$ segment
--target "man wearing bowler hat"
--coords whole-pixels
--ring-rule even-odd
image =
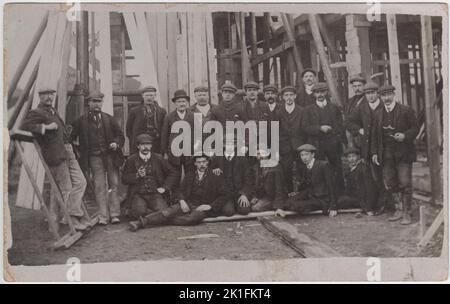
[[[193,149],[194,118],[193,114],[189,109],[190,98],[184,90],[181,89],[174,92],[174,96],[172,100],[176,108],[166,116],[164,120],[161,145],[161,149],[164,157],[168,159],[171,165],[179,171],[180,179],[181,177],[182,168],[186,172],[194,170],[192,157]],[[172,127],[176,122],[180,122],[182,121],[187,123],[190,127],[190,138],[191,142],[189,147],[190,151],[189,155],[185,155],[177,156],[172,153],[172,143],[174,139],[183,134],[183,130],[181,129],[174,132],[172,131]],[[184,146],[185,142],[181,148],[185,148]],[[186,133],[184,137],[188,136]]]
[[[319,160],[315,158],[317,150],[313,145],[305,144],[297,148],[301,160],[298,164],[297,176],[298,184],[298,192],[291,193],[288,198],[284,203],[277,206],[276,215],[285,216],[285,210],[294,211],[302,214],[317,210],[322,210],[323,214],[327,214],[331,217],[337,216],[337,204],[333,173],[326,161]]]
[[[228,198],[229,194],[226,189],[223,177],[211,173],[209,167],[209,156],[203,153],[199,153],[194,156],[196,170],[187,173],[176,196],[176,204],[162,210],[148,214],[137,221],[132,221],[129,226],[130,230],[134,232],[142,228],[152,227],[165,224],[182,225],[182,226],[199,224],[203,219],[209,216],[214,216],[219,215]]]
[[[412,182],[412,164],[416,159],[416,151],[414,141],[419,131],[419,127],[415,113],[410,107],[396,102],[395,97],[395,87],[391,85],[384,85],[379,90],[380,99],[383,103],[383,110],[378,112],[375,117],[373,132],[371,135],[371,148],[372,160],[376,165],[381,167],[384,182],[386,190],[392,195],[396,204],[396,211],[394,215],[387,220],[391,221],[396,221],[401,219],[401,224],[406,225],[411,224]]]
[[[279,139],[280,161],[285,179],[285,184],[288,192],[293,192],[293,172],[294,162],[297,157],[296,148],[304,143],[304,136],[301,127],[301,122],[304,109],[295,103],[296,97],[296,89],[292,86],[286,86],[281,90],[283,104],[277,112],[280,124]]]
[[[161,153],[160,148],[161,135],[164,119],[167,113],[164,108],[160,107],[156,99],[157,93],[156,87],[152,86],[146,86],[141,91],[141,95],[143,100],[141,104],[132,108],[129,112],[126,127],[126,134],[129,139],[130,154],[133,154],[137,152],[137,148],[136,137],[140,134],[149,134],[154,139],[153,146],[153,152]]]
[[[307,106],[304,110],[302,121],[302,128],[306,136],[305,142],[314,146],[318,149],[314,156],[321,161],[327,159],[334,172],[336,183],[338,188],[342,189],[344,184],[343,182],[342,163],[342,139],[344,136],[343,123],[341,109],[336,105],[331,102],[328,98],[328,87],[326,83],[321,82],[314,85],[313,90],[316,99],[314,104]]]
[[[73,150],[70,136],[63,121],[53,106],[53,102],[56,90],[44,87],[38,90],[40,102],[37,107],[29,112],[24,119],[20,129],[33,133],[42,150],[43,157],[57,183],[65,202],[70,216],[75,229],[79,230],[83,230],[87,228],[87,222],[82,207],[82,200],[86,187],[86,180],[79,165]],[[64,218],[62,218],[57,201],[58,197],[55,193],[59,190],[52,187],[51,191],[50,206],[50,212],[55,221],[67,224]]]
[[[73,140],[78,139],[79,144],[80,156],[79,163],[85,174],[89,174],[89,168],[93,177],[95,199],[99,207],[98,218],[99,216],[99,224],[104,225],[110,223],[115,224],[120,222],[119,218],[120,214],[120,204],[118,196],[119,169],[123,162],[123,155],[121,150],[124,143],[124,137],[120,126],[116,119],[112,116],[102,111],[103,100],[104,96],[101,92],[93,92],[87,97],[88,109],[88,114],[83,115],[72,124],[73,129],[71,135]],[[108,188],[110,192],[108,196]]]
[[[299,94],[297,96],[296,103],[301,106],[305,107],[315,103],[315,97],[312,90],[312,87],[316,84],[317,80],[317,73],[315,70],[310,68],[306,68],[301,74],[302,80],[304,86],[304,90],[301,90]]]
[[[127,198],[131,203],[131,213],[133,217],[138,218],[153,212],[161,210],[167,207],[168,205],[164,196],[168,191],[172,189],[175,184],[178,180],[178,172],[161,155],[151,152],[153,143],[152,137],[147,134],[139,134],[136,139],[138,152],[130,156],[125,163],[122,177],[122,181],[125,185],[129,185],[128,197]]]

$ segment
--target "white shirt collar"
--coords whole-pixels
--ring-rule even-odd
[[[197,172],[199,180],[202,180],[205,174],[205,172],[201,172],[197,170]]]
[[[182,113],[177,110],[178,117],[183,120],[185,118],[186,112],[185,110],[183,113]]]
[[[295,107],[295,103],[294,103],[291,105],[285,104],[285,107],[286,111],[290,114],[294,111]]]
[[[270,111],[274,111],[274,110],[276,106],[276,102],[272,103],[273,104],[268,103],[268,104]]]
[[[307,169],[310,169],[308,170],[312,169],[313,166],[315,161],[315,158],[313,158],[310,163],[306,165]]]
[[[370,108],[373,110],[375,110],[378,106],[380,104],[380,100],[378,98],[375,102],[371,103],[370,102],[368,103]]]
[[[305,90],[308,95],[312,94],[312,87],[315,85],[313,84],[311,85],[305,85]]]
[[[224,156],[228,159],[230,157],[232,157],[233,159],[234,155],[234,152],[224,151]]]
[[[316,99],[316,104],[321,108],[322,108],[326,107],[327,103],[327,100],[325,99],[321,102],[317,100]]]
[[[139,151],[139,155],[142,160],[146,162],[150,159],[151,155],[151,152],[146,155],[145,155],[140,152]]]
[[[388,106],[385,104],[384,103],[385,108],[388,113],[393,111],[395,107],[396,103],[395,101],[393,102]]]
[[[209,103],[205,105],[201,105],[197,104],[196,107],[203,115],[203,116],[207,116],[208,113],[210,109],[210,105]]]

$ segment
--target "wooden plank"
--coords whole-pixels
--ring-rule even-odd
[[[199,80],[201,85],[208,86],[208,61],[207,50],[206,27],[206,17],[207,13],[201,13],[198,17],[198,33],[197,35],[200,41],[198,46],[200,51],[200,65],[198,66],[199,72]]]
[[[205,13],[205,18],[206,18],[205,22],[206,36],[207,45],[208,67],[208,76],[209,74],[208,80],[210,92],[210,99],[212,104],[218,104],[218,89],[217,66],[217,61],[216,57],[217,51],[214,47],[213,23],[212,18],[212,13]]]
[[[271,37],[270,26],[270,13],[266,12],[268,13],[264,13],[264,19],[263,23],[264,27],[263,31],[264,35],[263,53],[266,54],[270,51],[270,41]],[[264,60],[263,63],[263,82],[265,85],[270,83],[270,60]]]
[[[285,42],[273,49],[253,59],[252,58],[251,65],[253,66],[265,61],[291,48],[292,48],[295,43],[292,41],[287,41]]]
[[[299,232],[295,226],[282,219],[271,217],[260,217],[258,219],[264,227],[273,233],[289,246],[294,249],[305,258],[319,258],[340,257],[341,254],[312,236]]]
[[[196,49],[194,37],[196,36],[194,26],[194,17],[193,13],[187,13],[187,39],[188,51],[187,55],[188,59],[188,63],[189,69],[188,67],[189,75],[188,82],[189,86],[187,91],[190,96],[194,96],[194,89],[196,85],[195,72],[197,68],[195,65],[195,57]],[[193,97],[190,101],[193,102]]]
[[[100,81],[99,86],[99,90],[105,95],[102,110],[103,111],[111,115],[114,113],[113,102],[112,66],[111,61],[111,47],[110,24],[110,19],[108,11],[100,12],[100,11],[95,13],[95,27],[99,34],[99,41],[98,50],[96,51],[97,57],[99,64],[100,71],[98,76]]]
[[[439,110],[436,105],[436,82],[434,68],[434,57],[432,35],[431,17],[427,16],[421,16],[421,42],[423,61],[423,78],[425,98],[425,103],[426,125],[428,160],[430,167],[431,187],[433,199],[434,202],[441,202],[442,190],[440,152],[440,142],[439,138],[441,133],[439,121]]]
[[[296,67],[297,75],[301,75],[301,74],[303,70],[303,65],[301,61],[300,51],[299,50],[295,42],[296,41],[293,28],[292,29],[291,23],[291,19],[289,15],[287,14],[282,13],[281,15],[283,22],[284,27],[285,27],[288,40],[294,42],[292,52],[293,57]],[[303,87],[301,84],[300,78],[298,84],[298,89],[302,89]]]
[[[177,36],[177,41],[176,45],[177,49],[177,66],[178,82],[177,89],[183,89],[187,92],[189,92],[189,74],[188,51],[188,40],[187,42],[188,35],[187,30],[188,32],[187,23],[187,13],[178,13],[178,17],[180,26],[180,31]]]
[[[241,53],[241,59],[242,81],[242,89],[244,85],[249,81],[253,80],[253,75],[250,64],[248,52],[246,43],[245,28],[245,13],[234,13],[237,26],[237,30],[239,37]]]
[[[157,61],[156,59],[157,69],[158,81],[161,103],[164,108],[167,108],[169,100],[168,91],[168,61],[167,38],[167,14],[160,11],[157,15],[157,22],[158,26],[157,31]]]
[[[61,61],[62,63],[60,75],[61,75],[59,79],[57,88],[58,104],[57,110],[61,118],[65,121],[67,104],[67,77],[69,69],[69,65],[71,49],[72,31],[72,22],[68,22],[66,26],[66,30],[64,34],[64,39],[62,49],[62,56]]]
[[[321,37],[318,25],[315,14],[309,14],[309,19],[311,30],[316,46],[317,51],[318,51],[322,68],[325,75],[332,98],[331,102],[333,102],[339,106],[342,106],[342,102],[335,82],[333,78],[331,70],[327,56],[324,50],[324,44]]]
[[[399,101],[404,103],[402,90],[401,83],[401,77],[399,57],[398,37],[397,32],[397,28],[396,15],[392,14],[386,14],[386,20],[388,37],[389,55],[390,68],[391,78],[391,83],[396,89],[396,97],[403,99]]]
[[[422,204],[419,208],[419,235],[420,239],[423,238],[426,232],[426,207],[423,205]]]
[[[168,62],[168,93],[167,105],[166,109],[169,109],[172,103],[170,99],[178,88],[178,66],[180,63],[177,58],[178,30],[178,22],[177,13],[167,13],[167,40]]]
[[[428,244],[441,225],[442,224],[444,224],[444,209],[441,209],[441,210],[423,237],[418,244],[419,247],[422,247]]]
[[[255,13],[250,13],[251,29],[251,34],[250,38],[251,42],[251,58],[255,58],[258,56],[257,35],[256,22],[256,18]],[[253,66],[252,64],[252,69],[254,77],[254,78],[258,83],[259,81],[259,74],[258,65]]]

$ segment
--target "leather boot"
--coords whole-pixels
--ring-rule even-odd
[[[403,209],[401,195],[400,193],[395,193],[392,195],[395,201],[396,210],[394,214],[390,217],[389,216],[388,221],[396,221],[400,220],[403,216],[403,212],[402,211]]]
[[[133,232],[135,232],[140,229],[143,228],[142,218],[139,219],[141,220],[134,221],[130,221],[129,224],[129,230]]]
[[[404,195],[403,198],[403,206],[402,219],[400,223],[402,225],[407,225],[411,224],[411,202],[406,201],[407,199]]]

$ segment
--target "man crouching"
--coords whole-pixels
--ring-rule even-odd
[[[217,215],[229,198],[225,186],[223,177],[214,175],[209,169],[209,157],[204,154],[198,154],[194,156],[196,170],[187,172],[182,183],[176,199],[177,203],[160,211],[151,213],[137,221],[130,222],[129,229],[134,232],[142,228],[146,228],[166,224],[178,225],[183,226],[199,224],[205,217]]]

